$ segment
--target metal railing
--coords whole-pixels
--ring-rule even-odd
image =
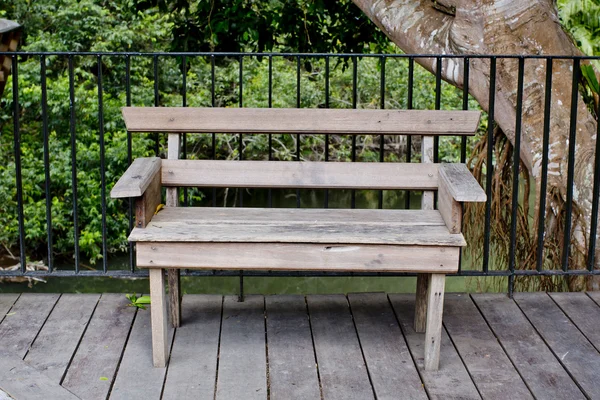
[[[386,90],[386,65],[392,60],[402,60],[406,65],[406,91],[405,108],[414,109],[416,59],[435,59],[434,92],[434,109],[442,109],[442,61],[448,58],[460,60],[464,69],[464,86],[461,91],[462,109],[469,109],[469,84],[470,62],[475,59],[488,59],[490,79],[488,119],[494,121],[498,60],[513,59],[518,63],[515,136],[513,149],[511,219],[508,264],[505,268],[490,269],[490,261],[494,250],[491,243],[492,170],[495,162],[493,148],[495,125],[489,122],[485,134],[488,143],[484,186],[488,196],[485,211],[483,244],[481,264],[475,269],[459,269],[458,276],[501,276],[509,278],[509,292],[513,291],[514,277],[521,276],[561,275],[599,275],[600,270],[594,269],[600,184],[599,140],[595,148],[592,208],[585,268],[569,265],[573,203],[574,172],[577,128],[577,108],[581,61],[592,57],[488,55],[484,56],[377,54],[188,53],[83,53],[61,52],[0,52],[12,62],[12,94],[7,90],[5,97],[12,96],[11,111],[14,154],[14,172],[20,269],[13,271],[0,271],[0,276],[93,276],[138,277],[147,274],[136,269],[133,244],[128,246],[128,269],[112,268],[109,264],[107,217],[107,190],[117,178],[107,181],[105,124],[121,122],[105,120],[103,62],[110,59],[124,65],[124,106],[132,106],[132,62],[146,59],[147,74],[153,82],[153,106],[161,106],[160,61],[166,59],[175,59],[180,75],[178,79],[179,88],[171,88],[181,96],[180,106],[189,106],[189,67],[192,60],[203,59],[209,64],[210,98],[204,101],[217,107],[218,66],[225,61],[238,64],[235,106],[244,107],[245,60],[260,60],[267,67],[266,107],[274,107],[274,60],[282,59],[295,67],[296,79],[295,107],[303,107],[302,92],[303,62],[321,62],[323,67],[323,107],[332,107],[331,88],[332,60],[344,64],[351,75],[350,107],[358,108],[359,64],[365,60],[376,60],[379,71],[377,108],[386,108],[389,96]],[[543,147],[539,193],[546,193],[548,185],[548,163],[550,124],[550,107],[554,60],[573,62],[571,116],[569,134],[566,212],[561,269],[543,269],[546,220],[543,211],[537,221],[535,269],[518,269],[516,252],[518,235],[517,216],[520,199],[519,187],[522,113],[524,98],[524,66],[527,59],[546,60],[546,71],[543,125]],[[48,271],[28,271],[26,258],[28,246],[23,199],[30,194],[24,191],[22,166],[20,93],[25,89],[19,79],[20,65],[33,58],[39,59],[41,127],[42,133]],[[99,148],[101,243],[101,270],[81,270],[82,256],[80,250],[80,234],[83,228],[79,219],[80,198],[90,195],[78,189],[77,143],[78,125],[75,85],[76,59],[94,59],[96,65],[88,68],[95,76],[97,103],[97,140]],[[59,61],[65,62],[68,76],[69,129],[71,160],[73,243],[73,267],[61,268],[56,266],[54,258],[54,243],[50,145],[51,137],[49,122],[53,117],[48,109],[48,67]],[[324,276],[347,275],[375,276],[408,274],[366,273],[329,273],[307,272],[299,273],[263,271],[259,272],[245,272],[245,276]],[[217,158],[217,132],[210,136],[210,147],[204,150],[203,158]],[[185,271],[189,275],[238,276],[236,271]],[[468,158],[467,137],[461,137],[458,157],[463,164]],[[406,139],[405,163],[414,161],[413,140],[409,135]],[[331,136],[325,134],[323,159],[331,160]],[[357,135],[351,138],[350,162],[357,161]],[[132,163],[133,143],[131,134],[127,133],[127,164]],[[295,140],[294,159],[301,159],[302,139],[298,134]],[[216,206],[218,195],[216,189],[207,193],[207,205]],[[274,160],[273,137],[269,134],[266,159]],[[182,157],[189,157],[188,136],[182,134]],[[161,135],[155,134],[152,145],[155,154],[160,155]],[[244,138],[239,134],[237,151],[240,159],[245,156]],[[379,137],[379,162],[384,162],[385,137]],[[546,210],[546,196],[541,195],[536,201],[541,211]],[[128,205],[129,229],[133,228],[133,209],[131,201]],[[439,138],[435,137],[434,150],[435,162],[439,162]],[[192,202],[187,189],[181,194],[184,206]],[[385,195],[381,190],[377,197],[377,207],[383,208]],[[330,192],[325,190],[322,207],[330,206]],[[404,197],[404,208],[410,208],[411,193]],[[353,190],[349,207],[356,208],[356,194]],[[270,189],[267,196],[267,206],[273,206],[273,197]],[[243,205],[244,191],[239,191],[238,202]],[[301,196],[296,192],[296,206],[301,207]]]

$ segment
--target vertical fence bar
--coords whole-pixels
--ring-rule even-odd
[[[329,56],[325,56],[325,109],[330,107],[330,65],[330,60]],[[325,152],[324,156],[326,162],[329,161],[329,134],[325,134]],[[329,208],[329,190],[325,188],[324,208]]]
[[[216,77],[215,56],[211,55],[211,106],[214,107],[216,106]],[[216,159],[216,133],[213,132],[211,136],[211,159],[214,160]],[[212,206],[216,207],[217,190],[214,187],[212,190]]]
[[[273,60],[273,56],[269,54],[268,61],[268,108],[272,108],[273,81],[273,66],[272,62]],[[272,139],[272,133],[268,133],[268,160],[271,161],[273,160]],[[268,188],[268,207],[273,207],[272,200],[272,188]]]
[[[23,200],[22,178],[21,161],[21,146],[20,123],[19,88],[18,56],[14,54],[11,56],[12,66],[12,86],[13,108],[13,126],[14,146],[15,168],[15,173],[17,197],[19,240],[20,270],[22,274],[26,272],[25,230],[24,223]]]
[[[386,57],[383,55],[380,59],[380,108],[385,110],[385,71]],[[379,140],[380,138],[379,158],[379,162],[384,162],[385,150],[385,135],[381,134]],[[378,208],[381,209],[383,208],[383,190],[380,190],[378,197]]]
[[[441,89],[442,63],[442,58],[437,56],[436,61],[436,69],[435,92],[435,110],[441,110]],[[439,136],[434,136],[434,145],[433,147],[434,163],[439,163]],[[437,200],[437,192],[435,192],[434,195]],[[434,205],[436,202],[434,200]]]
[[[182,106],[187,108],[187,56],[183,55],[182,58]],[[185,131],[182,135],[182,158],[187,160],[187,134]],[[183,205],[188,207],[188,187],[183,187]]]
[[[598,217],[598,213],[600,193],[600,123],[597,123],[597,127],[595,151],[594,178],[592,202],[592,207],[590,233],[588,252],[588,263],[587,267],[590,272],[594,270],[595,265],[595,254]]]
[[[102,218],[102,246],[103,268],[105,274],[108,270],[107,249],[107,222],[106,187],[105,154],[104,131],[103,93],[102,76],[102,56],[97,54],[97,61],[98,65],[97,76],[98,104],[99,143],[100,149],[100,162],[101,184],[101,196]]]
[[[41,101],[42,124],[43,140],[43,157],[45,181],[45,190],[46,220],[48,263],[48,270],[51,274],[54,268],[53,257],[53,246],[52,223],[52,200],[50,187],[51,185],[50,166],[48,118],[47,101],[47,85],[46,62],[46,58],[43,54],[40,58]]]
[[[126,106],[130,107],[132,103],[131,90],[131,59],[129,54],[125,55],[126,69]],[[134,222],[134,212],[133,208],[134,200],[128,197],[128,234],[133,230]],[[129,269],[133,274],[135,271],[135,259],[134,242],[128,242]],[[128,165],[131,165],[132,161],[132,136],[130,131],[127,131],[127,155]]]
[[[407,108],[409,110],[413,109],[413,98],[414,76],[414,58],[409,56],[408,63],[408,69]],[[409,163],[411,162],[412,154],[412,136],[407,134],[406,141],[406,162]],[[405,193],[405,209],[410,209],[411,191],[407,190]]]
[[[487,275],[489,268],[490,236],[491,232],[491,212],[492,192],[493,158],[494,136],[495,101],[496,87],[496,57],[490,57],[490,76],[489,99],[488,121],[487,144],[486,177],[486,193],[487,197],[485,213],[484,238],[483,271]]]
[[[159,99],[159,88],[158,65],[158,55],[153,55],[153,67],[154,89],[154,107],[158,107],[160,102]],[[154,134],[155,144],[155,155],[158,157],[160,153],[159,144],[159,136],[158,132]]]
[[[76,121],[75,102],[74,79],[74,71],[73,56],[69,54],[68,59],[69,93],[70,127],[71,162],[72,200],[74,233],[73,231],[74,247],[75,269],[76,274],[80,272],[80,259],[79,236],[78,204],[77,175],[76,133]]]
[[[516,252],[517,230],[518,206],[519,187],[520,157],[522,121],[523,86],[524,76],[524,58],[519,56],[518,65],[517,100],[516,107],[516,119],[513,158],[513,178],[512,193],[510,238],[509,257],[509,269],[511,273],[509,277],[508,294],[512,297],[514,286],[514,273],[516,265]]]
[[[562,259],[562,265],[563,271],[568,271],[571,234],[573,191],[574,178],[575,160],[576,131],[577,121],[577,106],[579,93],[578,89],[580,74],[580,60],[576,57],[573,61],[572,88],[570,122],[568,152],[568,164],[566,205],[565,226],[564,241]]]
[[[300,56],[297,56],[296,61],[296,108],[301,108],[301,60]],[[301,139],[300,134],[296,134],[296,161],[301,161]],[[301,204],[300,195],[300,190],[296,188],[296,207],[300,208]]]
[[[239,108],[243,108],[243,55],[240,55],[239,58],[238,84],[239,86],[239,102],[238,104]],[[244,147],[243,142],[243,136],[240,132],[239,137],[239,155],[238,159],[243,161],[243,151]],[[244,190],[243,188],[239,188],[239,206],[243,208],[243,196]]]
[[[546,58],[546,65],[544,120],[543,124],[542,164],[540,190],[540,202],[538,219],[536,259],[536,270],[541,273],[543,266],[544,244],[546,197],[547,182],[548,172],[549,144],[551,101],[553,62],[552,58]]]
[[[462,107],[464,111],[469,109],[469,90],[470,68],[470,59],[466,56],[463,61],[463,103]],[[460,157],[461,163],[466,163],[467,140],[467,136],[461,136],[461,153]]]
[[[357,108],[357,59],[355,55],[352,59],[352,108],[355,109]],[[356,163],[356,153],[357,135],[353,133],[352,137],[351,148],[351,161]],[[353,189],[351,192],[351,207],[353,210],[356,206],[356,191]]]

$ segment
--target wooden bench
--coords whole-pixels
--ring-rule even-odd
[[[445,274],[457,272],[461,247],[466,245],[461,230],[462,202],[485,202],[486,195],[464,164],[433,164],[433,136],[438,135],[473,135],[479,123],[479,111],[411,111],[389,110],[184,108],[123,108],[123,114],[129,132],[168,132],[168,160],[155,157],[136,159],[110,192],[113,198],[136,197],[136,224],[128,239],[136,244],[137,267],[149,268],[152,323],[153,357],[155,367],[165,367],[168,358],[167,335],[167,309],[174,327],[180,324],[179,268],[189,269],[390,272],[418,273],[415,319],[415,331],[425,332],[425,369],[438,370],[441,335]],[[181,133],[244,133],[422,135],[422,163],[370,163],[179,160],[180,145],[179,138]],[[178,207],[178,187],[271,188],[385,189],[424,190],[421,210],[224,208]],[[155,215],[156,208],[161,202],[161,186],[166,186],[166,208]],[[170,307],[165,296],[165,270],[168,271]],[[434,191],[438,192],[438,210],[434,209]]]

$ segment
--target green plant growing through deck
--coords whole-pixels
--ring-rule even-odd
[[[151,300],[150,296],[139,296],[139,297],[135,294],[126,294],[125,296],[130,302],[127,306],[134,307],[145,310],[147,305],[151,304]]]

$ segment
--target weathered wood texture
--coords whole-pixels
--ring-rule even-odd
[[[474,135],[479,124],[480,111],[398,110],[325,109],[239,108],[160,107],[156,108],[144,107],[124,107],[122,110],[127,129],[132,132],[140,132],[253,133],[345,134],[387,134]]]
[[[96,294],[62,294],[32,345],[25,359],[28,363],[57,383],[61,381],[63,376],[98,302],[100,296]]]
[[[80,398],[61,386],[55,379],[50,378],[29,364],[21,360],[21,358],[12,354],[1,353],[0,356],[0,398],[20,400],[47,400],[51,399],[72,400],[80,400]],[[7,393],[11,397],[3,397],[2,392]]]
[[[441,342],[442,322],[445,288],[445,275],[441,274],[431,274],[427,292],[427,308],[424,353],[424,368],[428,371],[434,371],[438,369],[440,361],[440,350]]]
[[[439,272],[446,273],[457,272],[459,247],[425,246],[398,246],[315,244],[267,243],[199,243],[137,242],[137,266],[144,268],[186,268],[209,269],[260,270],[282,270],[305,271],[319,270],[328,271],[372,271]]]
[[[452,163],[450,164],[441,164],[439,170],[439,184],[445,186],[449,194],[458,202],[485,202],[487,197],[484,191],[468,169],[465,164]]]
[[[346,297],[342,295],[316,295],[307,297],[316,357],[320,376],[323,398],[327,399],[360,400],[374,399],[374,394],[369,379],[368,374]]]
[[[0,324],[6,315],[13,306],[19,297],[19,294],[7,293],[4,293],[0,294]]]
[[[185,295],[183,299],[182,325],[177,330],[171,354],[171,358],[163,392],[162,400],[197,399],[213,399],[214,396],[222,310],[222,297],[209,295]],[[143,351],[148,352],[148,348]]]
[[[153,362],[155,367],[162,368],[166,366],[168,359],[170,348],[168,337],[167,316],[167,301],[165,291],[165,278],[163,269],[159,269],[149,271],[150,287],[150,293],[152,305],[151,308],[151,330]]]
[[[445,330],[442,329],[442,342],[440,354],[440,367],[438,371],[424,371],[424,334],[415,332],[413,328],[414,312],[414,296],[409,294],[390,294],[389,298],[406,339],[410,351],[415,361],[430,399],[481,399],[481,398],[462,361]]]
[[[135,400],[158,399],[163,385],[166,372],[166,368],[153,368],[153,356],[149,350],[152,346],[151,310],[145,310],[139,309],[137,313],[130,333],[110,395],[110,400]],[[173,328],[167,327],[167,351],[170,350],[173,334]],[[151,304],[150,308],[156,306]]]
[[[518,372],[524,379],[535,398],[540,399],[581,399],[585,398],[583,394],[548,347],[540,337],[516,304],[504,294],[474,294],[472,296],[476,304]],[[451,335],[453,330],[449,329]],[[448,318],[448,311],[445,317]]]
[[[450,234],[438,211],[400,210],[345,210],[325,209],[321,210],[299,209],[251,209],[223,208],[217,211],[213,208],[192,208],[181,207],[162,209],[152,220],[145,229],[134,229],[129,237],[129,241],[142,242],[200,242],[291,243],[390,244],[434,246],[462,246],[466,244],[462,234]]]
[[[123,294],[103,294],[87,327],[86,332],[82,339],[69,367],[62,385],[83,399],[101,399],[106,398],[118,367],[121,356],[124,349],[135,313],[135,308],[126,306],[129,302]]]
[[[268,356],[270,400],[300,400],[321,399],[315,356],[312,343],[311,328],[304,296],[294,295],[296,296],[266,296],[266,317],[268,345]]]
[[[448,294],[445,299],[444,324],[481,395],[486,399],[533,399],[533,397],[517,371],[513,367],[509,358],[496,340],[493,333],[471,299],[468,294]]]
[[[216,400],[242,399],[251,400],[262,400],[267,399],[266,353],[264,307],[264,298],[260,296],[246,296],[245,302],[238,302],[235,296],[226,296],[223,305],[223,316],[221,332],[221,344],[219,357]]]
[[[166,186],[221,187],[276,188],[318,188],[341,189],[398,189],[435,190],[438,186],[438,164],[423,165],[411,163],[360,163],[338,162],[321,162],[257,161],[197,160],[162,160],[162,184]]]
[[[54,294],[38,294],[26,293],[21,295],[12,307],[0,325],[0,343],[2,343],[2,350],[22,359],[27,353],[31,344],[42,327],[48,315],[55,305],[61,295]]]
[[[142,196],[136,199],[135,208],[135,227],[139,229],[146,228],[154,216],[158,205],[161,204],[161,197],[162,195],[161,190],[160,175],[154,175],[154,177]]]
[[[563,292],[561,293],[550,293],[551,297],[563,311],[573,322],[591,343],[600,351],[600,307],[589,297],[584,293],[573,293]]]
[[[145,158],[136,158],[133,162],[117,182],[110,192],[111,198],[139,197],[143,195],[146,190],[152,183],[155,179],[155,175],[160,175],[161,165],[161,159],[157,157],[149,157]]]
[[[441,185],[438,190],[438,209],[450,233],[454,233],[456,234],[461,232],[462,224],[462,205],[451,197],[445,185]]]
[[[349,302],[364,356],[375,394],[378,400],[391,399],[427,399],[427,396],[405,341],[386,294],[382,293],[370,294],[363,293],[348,295]]]
[[[516,293],[515,299],[519,306],[556,356],[565,367],[587,395],[591,398],[600,398],[600,386],[598,382],[598,372],[600,368],[600,354],[580,331],[552,300],[546,293]]]

